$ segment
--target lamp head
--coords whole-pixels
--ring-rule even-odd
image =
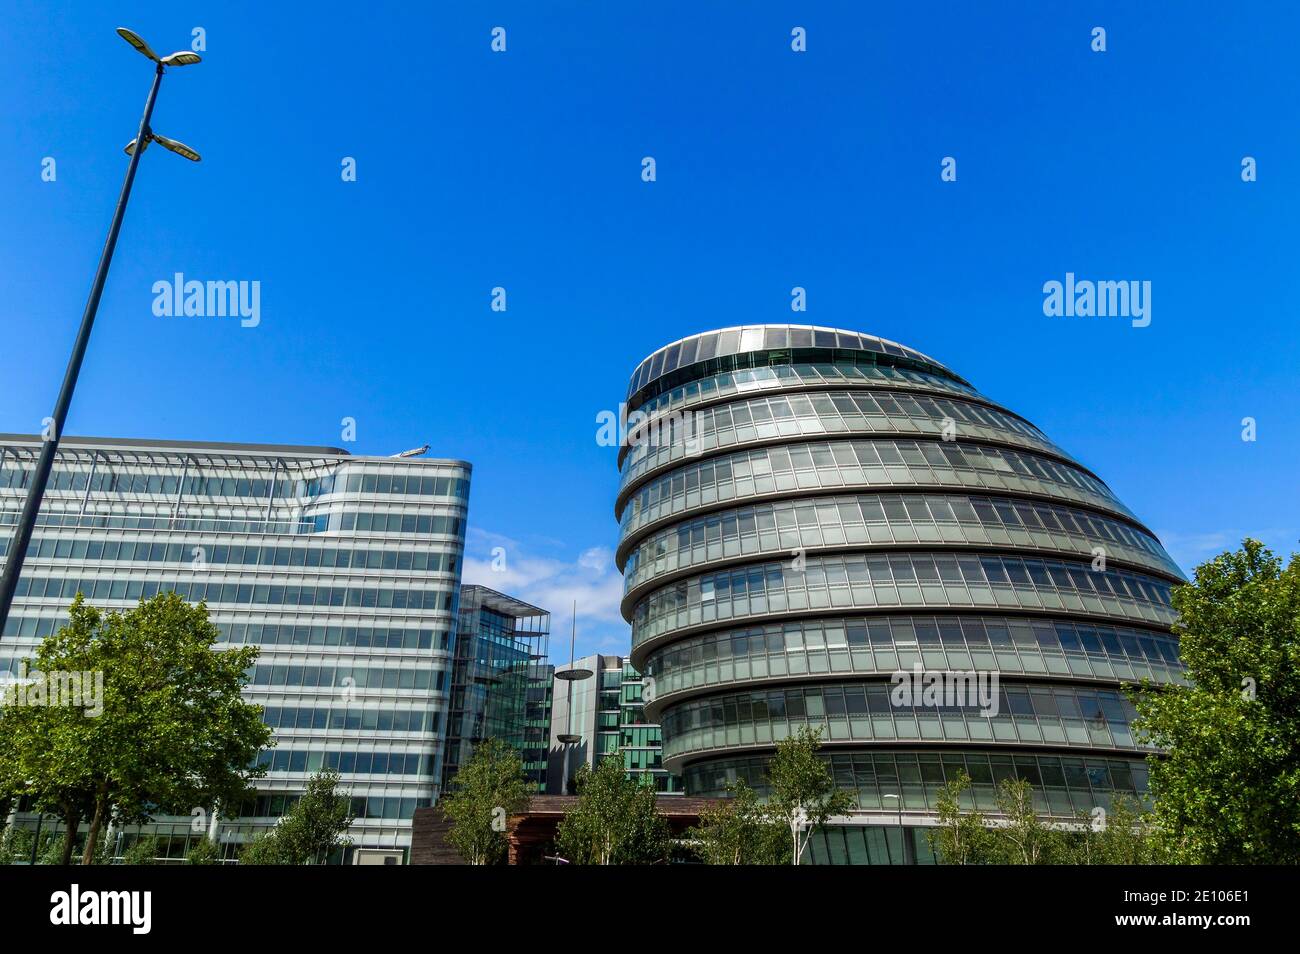
[[[143,38],[133,31],[124,27],[119,27],[115,30],[120,36],[140,53],[156,63],[161,63],[160,59]]]

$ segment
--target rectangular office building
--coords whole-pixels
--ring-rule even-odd
[[[338,768],[358,818],[351,831],[356,859],[399,861],[409,845],[413,809],[432,804],[439,794],[471,468],[465,461],[353,456],[336,448],[65,437],[58,454],[6,630],[0,637],[0,670],[16,671],[18,662],[67,620],[66,609],[78,591],[95,607],[125,610],[161,591],[174,590],[191,602],[204,601],[228,644],[261,646],[246,697],[262,705],[278,744],[264,756],[270,770],[239,817],[220,818],[217,830],[231,857],[240,843],[275,824],[317,769]],[[0,557],[5,555],[40,447],[39,437],[0,434]],[[195,835],[188,819],[159,820],[144,831],[159,835],[163,857],[181,857]],[[117,832],[119,853],[139,831]]]
[[[456,772],[471,760],[475,746],[491,737],[505,742],[520,755],[530,792],[544,791],[550,727],[551,680],[553,669],[547,662],[550,612],[480,585],[465,585],[461,589],[443,776],[443,791],[453,789]]]

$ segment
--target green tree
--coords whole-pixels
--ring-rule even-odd
[[[997,810],[1003,817],[1002,823],[990,828],[992,858],[1000,863],[1014,865],[1031,865],[1050,864],[1060,860],[1063,854],[1064,842],[1063,834],[1043,821],[1035,811],[1032,786],[1026,779],[1002,779],[996,790],[995,801]]]
[[[221,865],[222,852],[221,847],[212,839],[205,837],[197,842],[191,847],[186,856],[186,863],[192,865]]]
[[[156,837],[151,835],[138,838],[124,851],[122,865],[153,865],[159,853],[159,845]]]
[[[58,706],[6,706],[0,706],[0,787],[11,798],[28,795],[35,811],[58,818],[63,824],[62,848],[52,864],[71,864],[80,824],[93,808],[93,788],[83,769],[86,759],[85,710]]]
[[[218,651],[212,647],[222,636],[209,620],[205,605],[192,606],[173,593],[164,593],[124,613],[104,613],[86,604],[79,593],[69,610],[69,624],[43,641],[35,655],[32,670],[102,674],[103,692],[98,715],[81,706],[19,706],[5,713],[0,733],[0,761],[13,759],[9,776],[24,779],[38,807],[64,818],[66,861],[80,821],[88,816],[90,823],[82,864],[90,864],[101,832],[111,819],[123,824],[148,821],[155,813],[188,815],[193,808],[237,803],[249,791],[249,781],[265,773],[255,766],[256,754],[270,742],[271,730],[261,721],[261,707],[243,701],[241,692],[258,651],[254,646]]]
[[[594,771],[585,764],[579,768],[575,778],[578,797],[575,807],[565,815],[558,828],[556,839],[557,849],[571,864],[623,865],[659,863],[667,860],[669,841],[668,822],[658,813],[654,789],[627,778],[620,758],[609,757],[601,760]]]
[[[325,863],[334,850],[348,847],[352,842],[343,836],[354,820],[350,807],[350,794],[336,790],[341,777],[335,770],[323,770],[309,779],[306,791],[282,817],[275,828],[247,844],[240,855],[240,863],[254,865],[300,865]]]
[[[938,790],[936,797],[936,809],[939,825],[926,833],[931,848],[943,863],[957,865],[989,863],[992,839],[983,814],[976,810],[965,811],[962,806],[963,799],[970,801],[971,778],[962,770]]]
[[[817,754],[821,746],[822,726],[815,729],[803,724],[797,734],[778,743],[777,751],[768,764],[767,774],[771,792],[768,802],[769,809],[790,832],[791,843],[790,861],[799,866],[811,835],[831,817],[845,814],[854,808],[856,803],[853,794],[837,788],[829,767]]]
[[[32,846],[36,833],[30,829],[11,827],[0,845],[0,865],[29,864],[32,858]],[[40,834],[40,844],[37,850],[37,864],[59,864],[61,855],[63,840],[56,829],[43,828]]]
[[[446,838],[470,865],[498,864],[505,856],[507,849],[505,819],[527,805],[527,785],[521,760],[516,752],[501,739],[487,739],[476,746],[470,760],[459,769],[453,780],[453,791],[440,800],[440,807],[451,825]]]
[[[1117,792],[1108,811],[1081,814],[1077,832],[1069,839],[1064,860],[1068,863],[1094,865],[1136,865],[1162,863],[1164,860],[1154,833],[1154,822],[1133,799]]]
[[[1241,549],[1221,555],[1197,567],[1192,583],[1175,588],[1172,602],[1179,618],[1173,628],[1190,685],[1154,688],[1146,684],[1133,698],[1139,714],[1136,726],[1141,738],[1165,749],[1164,755],[1149,758],[1151,791],[1161,848],[1179,862],[1219,864],[1300,864],[1300,554],[1293,554],[1287,567],[1258,541],[1246,538]]]
[[[244,845],[239,854],[240,864],[262,866],[291,864],[281,844],[276,838],[274,831],[270,831],[255,837]]]
[[[691,828],[687,835],[695,852],[706,865],[771,865],[789,863],[789,840],[783,825],[760,801],[756,793],[742,779],[728,783],[728,797],[701,811],[700,825]]]
[[[309,779],[305,793],[282,818],[275,831],[275,836],[285,848],[290,864],[323,864],[334,850],[348,847],[352,842],[344,836],[354,820],[350,807],[349,792],[337,790],[341,777],[337,771],[331,769],[318,772]]]

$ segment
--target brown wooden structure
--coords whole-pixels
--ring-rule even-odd
[[[547,855],[553,854],[553,842],[560,822],[577,801],[576,796],[550,796],[539,795],[530,797],[525,810],[507,818],[508,864],[548,864]],[[416,810],[413,822],[411,864],[462,864],[462,859],[445,841],[447,825],[438,808]],[[667,821],[672,836],[677,837],[699,822],[701,811],[716,803],[716,799],[694,798],[682,796],[657,796],[657,808]]]

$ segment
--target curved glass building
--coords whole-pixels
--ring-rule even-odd
[[[1108,804],[1115,792],[1146,795],[1145,752],[1129,729],[1133,712],[1119,685],[1148,677],[1160,683],[1181,679],[1169,592],[1184,577],[1156,538],[1098,477],[1019,414],[984,397],[957,373],[916,350],[866,334],[797,324],[726,328],[675,341],[643,360],[631,378],[627,401],[629,436],[620,451],[618,563],[626,579],[621,612],[632,625],[632,663],[654,681],[647,716],[662,722],[664,766],[683,775],[688,795],[719,796],[735,777],[763,790],[765,763],[778,742],[804,725],[823,726],[824,752],[840,785],[857,793],[860,823],[829,829],[810,849],[820,861],[922,861],[935,791],[959,770],[971,776],[976,806],[988,811],[999,779],[1023,776],[1034,786],[1042,813],[1065,818]]]

